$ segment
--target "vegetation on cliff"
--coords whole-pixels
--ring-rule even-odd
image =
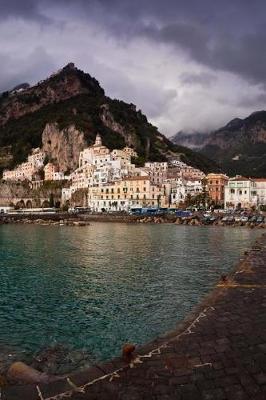
[[[107,97],[97,81],[89,75],[71,66],[64,68],[52,77],[33,87],[25,90],[20,94],[5,95],[0,102],[0,153],[3,148],[8,149],[8,156],[0,164],[0,170],[6,167],[11,168],[25,159],[32,148],[41,146],[42,140],[42,133],[47,123],[56,122],[60,129],[73,125],[84,133],[87,144],[91,145],[94,141],[97,131],[101,134],[104,144],[110,148],[121,148],[126,145],[131,145],[140,155],[136,162],[142,165],[146,160],[155,161],[163,161],[178,154],[186,162],[205,171],[217,170],[215,163],[207,158],[184,147],[175,145],[160,133],[156,127],[149,123],[146,117],[141,111],[137,111],[135,106],[118,100],[114,100]],[[110,121],[106,121],[106,113]]]

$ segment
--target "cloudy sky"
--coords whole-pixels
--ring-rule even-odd
[[[169,136],[180,130],[204,131],[219,127],[234,117],[244,117],[253,111],[266,108],[266,4],[264,0],[106,0],[0,0],[0,92],[9,89],[21,82],[35,83],[70,62],[97,78],[109,96],[135,103],[163,133]]]

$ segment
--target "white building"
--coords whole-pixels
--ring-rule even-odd
[[[145,171],[147,172],[150,178],[150,179],[153,184],[162,185],[165,180],[167,179],[168,163],[166,162],[146,162],[144,166]]]
[[[253,206],[257,207],[258,201],[257,190],[255,181],[249,178],[244,177],[240,176],[238,176],[229,179],[228,184],[225,188],[225,199],[224,203],[226,208],[249,208]]]
[[[255,181],[257,194],[258,200],[258,205],[266,205],[266,178],[255,178],[254,181]]]
[[[32,181],[34,176],[43,165],[44,164],[45,154],[38,148],[32,150],[31,154],[28,156],[27,161],[20,164],[13,170],[5,170],[3,173],[3,180],[23,181],[26,180]]]
[[[131,163],[131,157],[136,157],[137,153],[132,149],[128,147],[121,149],[116,149],[111,152],[107,147],[102,144],[101,136],[98,133],[94,144],[80,152],[79,161],[79,166],[71,175],[72,184],[70,188],[72,193],[76,190],[81,189],[85,189],[93,186],[97,186],[120,180],[127,176],[134,175],[136,170],[135,165]]]
[[[180,178],[175,179],[177,180],[172,180],[171,187],[171,205],[176,207],[178,206],[180,202],[184,202],[186,199],[188,195],[192,197],[194,197],[203,192],[203,186],[201,180],[193,179],[187,180]]]

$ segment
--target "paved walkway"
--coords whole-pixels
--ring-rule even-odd
[[[232,400],[248,399],[255,400],[266,400],[266,236],[264,235],[256,243],[230,276],[221,281],[210,295],[176,331],[143,347],[131,363],[116,360],[84,372],[50,385],[29,386],[8,388],[2,394],[1,400],[56,400],[68,398],[79,400],[168,400],[172,399],[179,400]]]

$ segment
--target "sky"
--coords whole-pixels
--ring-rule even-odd
[[[89,73],[98,80],[108,96],[135,104],[164,135],[170,136],[181,130],[188,132],[205,132],[221,127],[235,117],[244,118],[254,111],[266,109],[266,2],[262,0],[118,0],[0,0],[0,92],[9,89],[22,82],[33,84],[51,74],[70,62],[74,62],[77,67]]]

